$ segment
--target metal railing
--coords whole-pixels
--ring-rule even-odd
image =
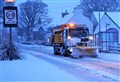
[[[116,52],[120,53],[120,45],[113,45],[109,46],[109,52]]]

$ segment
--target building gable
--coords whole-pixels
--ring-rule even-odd
[[[113,21],[111,17],[106,13],[104,13],[103,18],[102,16],[100,22],[100,26],[99,28],[99,23],[97,26],[94,32],[95,34],[99,32],[100,31],[104,31],[109,28],[115,28],[119,30],[120,30],[120,27],[115,23],[117,22]]]
[[[82,12],[82,9],[78,7],[75,7],[74,9],[74,13],[72,17],[70,18],[69,19],[66,23],[68,24],[69,23],[74,23],[76,24],[87,25],[85,26],[89,28],[89,32],[92,33],[93,33],[93,25],[92,20],[91,22],[89,18],[84,16]]]
[[[120,28],[120,24],[119,15],[115,21],[114,17],[115,15],[112,17],[108,15],[110,14],[106,13],[105,13],[108,17],[114,24]],[[118,19],[118,20],[117,21],[117,19]]]
[[[117,24],[120,28],[120,12],[106,12],[110,19],[115,23],[116,23],[116,26]]]

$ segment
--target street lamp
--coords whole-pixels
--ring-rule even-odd
[[[15,2],[15,0],[3,0],[6,2]]]
[[[14,6],[14,4],[15,0],[4,0],[5,3],[6,1],[6,6]]]

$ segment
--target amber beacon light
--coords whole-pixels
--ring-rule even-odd
[[[69,24],[71,28],[72,27],[75,25],[72,23]]]

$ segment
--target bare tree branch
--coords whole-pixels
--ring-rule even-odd
[[[120,0],[82,0],[82,1],[81,5],[84,11],[84,15],[90,18],[91,16],[92,11],[118,11],[120,8]]]
[[[25,32],[27,36],[27,40],[30,40],[30,38],[29,38],[33,30],[33,28],[34,28],[39,25],[39,26],[44,25],[46,25],[50,23],[52,21],[48,19],[52,19],[48,16],[47,4],[44,3],[40,1],[36,0],[27,0],[27,1],[23,3],[20,5],[19,20],[19,26],[22,28],[26,28],[26,31]]]

